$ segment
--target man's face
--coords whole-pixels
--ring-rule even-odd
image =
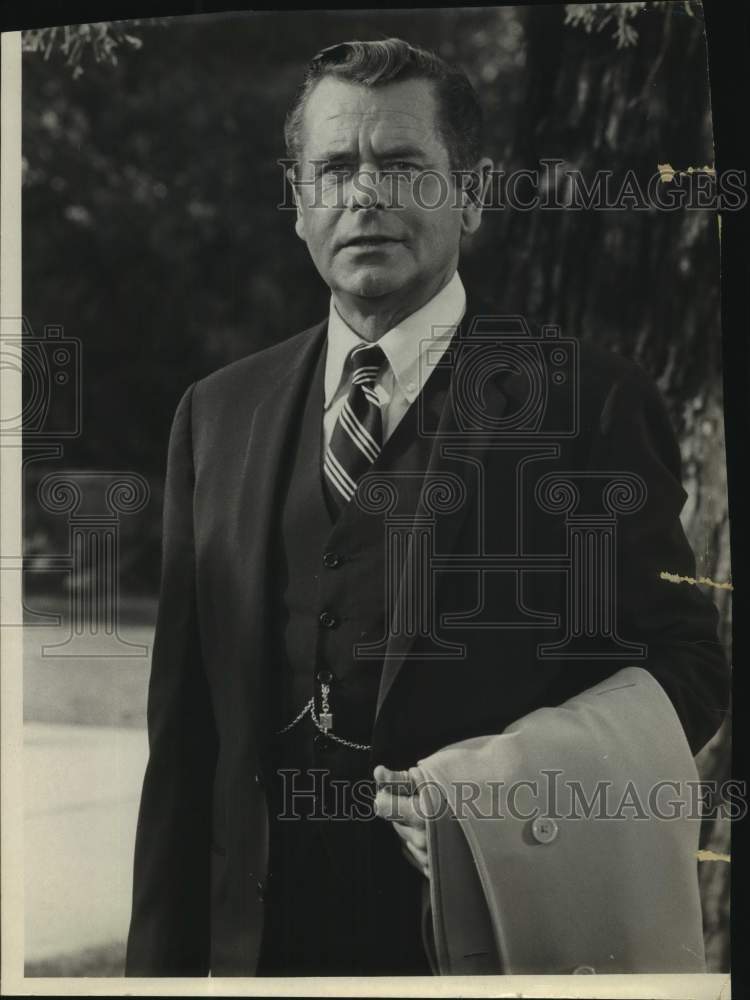
[[[439,132],[437,104],[430,81],[417,79],[370,87],[324,77],[310,95],[305,108],[298,193],[297,229],[325,283],[338,294],[368,299],[441,287],[457,265],[463,223],[461,209],[456,207],[449,155]],[[409,175],[400,181],[389,170]]]

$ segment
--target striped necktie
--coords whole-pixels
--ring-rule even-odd
[[[329,493],[338,510],[351,500],[355,493],[357,481],[380,454],[383,441],[382,417],[379,400],[374,390],[374,386],[379,373],[387,362],[382,349],[376,344],[366,344],[353,349],[350,355],[350,363],[353,371],[350,391],[336,422],[324,459],[324,474]]]

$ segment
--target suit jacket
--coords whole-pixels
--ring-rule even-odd
[[[288,438],[326,334],[325,321],[282,343],[229,365],[190,386],[179,403],[170,435],[164,503],[162,576],[148,696],[149,760],[144,780],[135,850],[133,906],[126,965],[127,975],[253,975],[259,949],[268,854],[268,824],[263,759],[269,712],[264,712],[264,678],[275,665],[268,620],[274,605],[268,586],[272,536]],[[581,347],[578,373],[577,432],[562,439],[548,468],[632,472],[648,485],[644,506],[621,520],[618,606],[623,638],[648,645],[648,656],[639,662],[658,679],[674,704],[694,752],[716,731],[728,704],[728,669],[716,638],[716,609],[693,587],[663,582],[659,570],[694,575],[694,561],[678,520],[686,495],[680,484],[680,454],[659,393],[641,368],[607,352]],[[463,634],[469,644],[461,661],[436,659],[411,636],[392,636],[383,666],[372,736],[372,762],[402,768],[456,740],[496,732],[537,707],[557,704],[612,674],[623,662],[583,660],[575,664],[535,653],[564,597],[555,573],[542,573],[509,595],[506,581],[470,570],[466,575],[447,573],[438,589],[437,608],[460,608],[465,589],[483,587],[485,628],[470,620]],[[460,404],[450,373],[432,394],[424,418],[437,435],[426,472],[464,480],[467,501],[438,520],[440,552],[464,552],[474,544],[480,515],[491,551],[504,545],[518,525],[515,482],[518,454],[478,439],[467,458],[458,462],[439,444],[459,430]],[[524,407],[525,380],[520,368],[482,386],[483,404],[498,422]],[[565,542],[538,505],[528,504],[524,535],[547,551]],[[548,613],[529,611],[532,627],[502,628],[507,600],[522,608],[549,607]],[[553,392],[546,401],[551,428],[568,420],[567,402]],[[469,305],[461,332],[463,336],[474,313]],[[414,498],[415,511],[423,514],[421,497]]]
[[[705,966],[697,861],[700,824],[689,784],[699,781],[695,764],[674,707],[652,675],[641,668],[628,667],[561,705],[534,711],[495,736],[478,737],[447,747],[419,762],[425,781],[423,790],[431,873],[429,885],[431,922],[422,929],[433,934],[428,949],[440,974],[703,973]],[[477,782],[480,791],[468,808],[467,782]]]

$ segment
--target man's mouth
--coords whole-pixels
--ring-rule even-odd
[[[363,235],[348,239],[344,244],[345,247],[367,247],[390,244],[401,242],[393,237],[378,235],[371,235],[367,236]]]

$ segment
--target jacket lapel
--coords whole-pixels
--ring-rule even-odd
[[[265,642],[266,611],[269,595],[271,540],[284,459],[289,453],[290,435],[299,416],[325,340],[327,320],[311,328],[309,339],[290,350],[288,361],[280,363],[278,379],[269,386],[265,397],[255,408],[251,421],[239,480],[237,514],[230,543],[234,551],[243,555],[237,562],[240,576],[231,590],[242,595],[238,616],[242,635],[239,641],[249,643],[248,649],[256,648]]]
[[[440,554],[453,553],[458,534],[470,510],[476,511],[478,500],[477,468],[485,475],[492,457],[490,446],[495,437],[492,432],[467,430],[462,414],[463,399],[469,365],[464,364],[469,356],[462,352],[482,350],[472,336],[471,315],[467,309],[466,315],[440,365],[429,378],[437,380],[436,391],[422,392],[415,405],[420,406],[419,432],[434,435],[423,483],[417,499],[413,527],[416,533],[418,523],[432,514],[437,518]],[[391,689],[404,663],[413,653],[417,633],[397,634],[389,626],[389,636],[381,677],[376,709],[375,725]],[[430,488],[442,480],[464,490],[464,499],[456,509],[446,513],[433,514],[430,508]],[[500,419],[508,406],[508,395],[494,378],[483,387],[482,410],[487,416],[489,425]],[[405,568],[402,572],[397,602],[401,600],[409,584],[408,573]],[[457,455],[467,455],[469,460],[457,460]]]

